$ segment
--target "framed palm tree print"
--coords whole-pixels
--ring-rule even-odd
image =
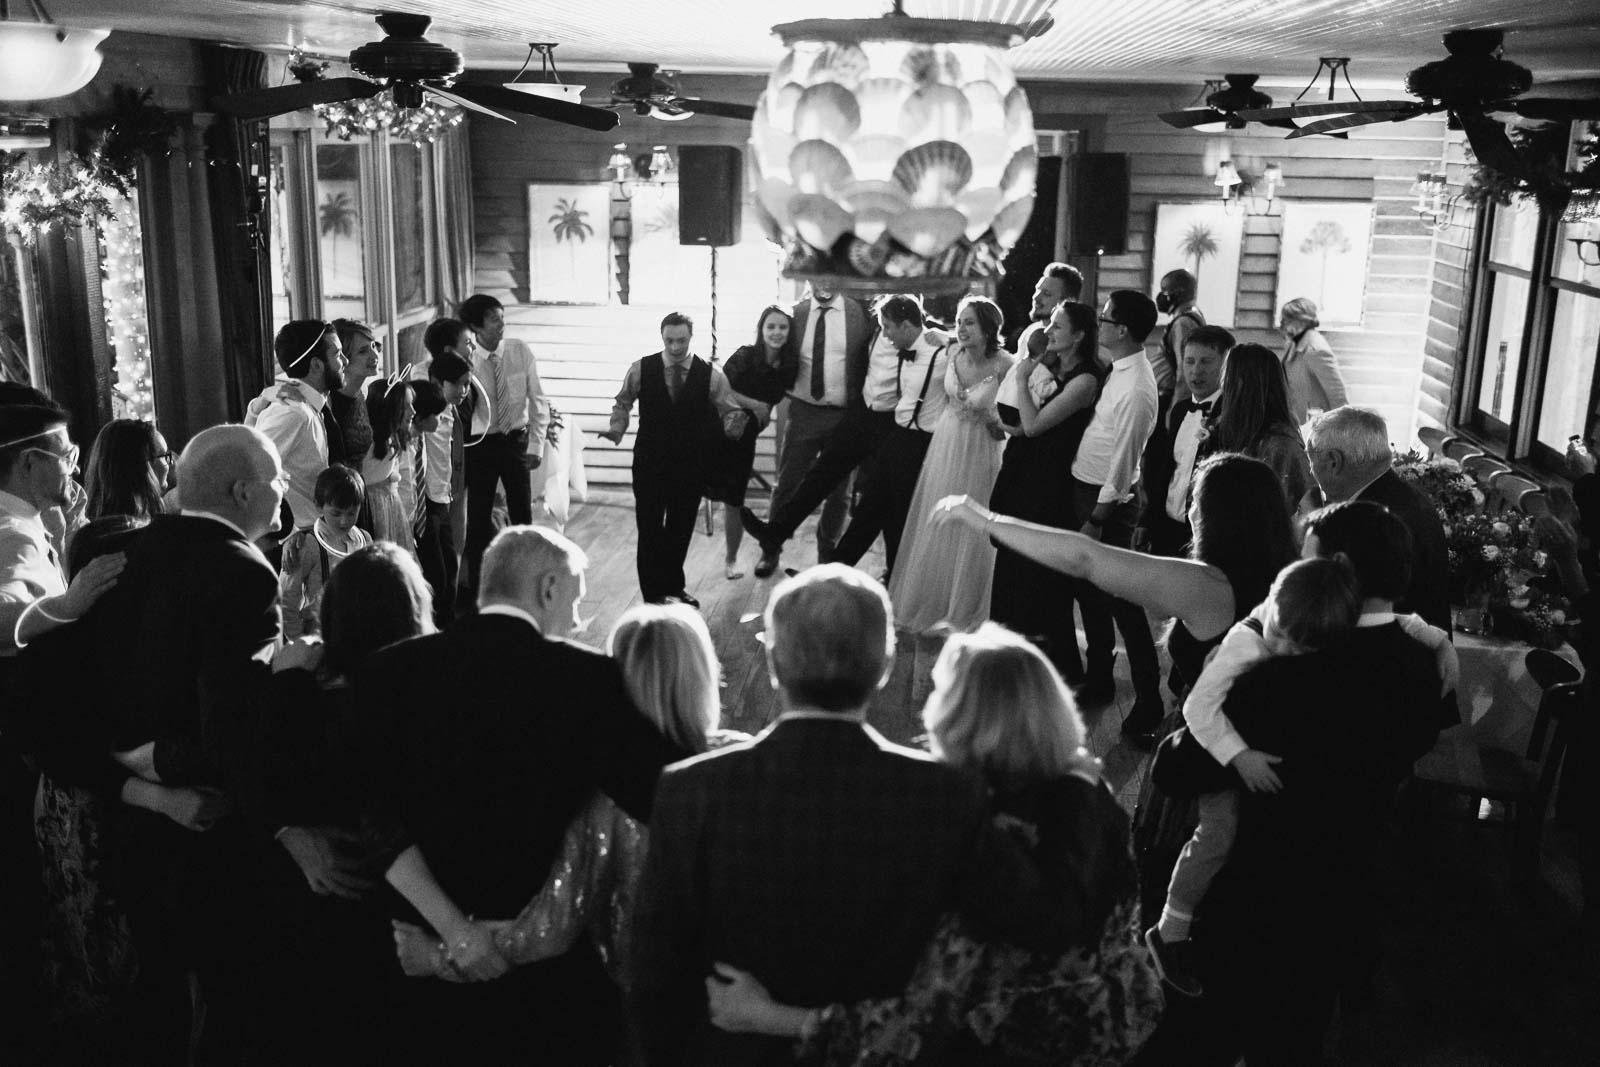
[[[1374,211],[1372,203],[1326,201],[1284,201],[1282,238],[1276,296],[1278,305],[1302,296],[1317,302],[1319,319],[1323,326],[1357,326],[1362,323]]]
[[[1187,270],[1197,278],[1197,305],[1208,323],[1230,327],[1235,324],[1240,262],[1243,238],[1243,215],[1227,213],[1218,202],[1200,203],[1166,203],[1158,205],[1152,260],[1151,292],[1165,274],[1176,269]]]
[[[610,302],[612,273],[610,202],[610,183],[535,183],[528,183],[529,261],[530,300],[537,304],[603,305]]]

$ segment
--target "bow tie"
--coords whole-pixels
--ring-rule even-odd
[[[915,348],[907,347],[898,349],[898,357],[901,362],[913,361],[916,357],[916,353]]]
[[[1208,417],[1213,409],[1214,401],[1197,402],[1192,400],[1186,400],[1179,403],[1185,417],[1189,411],[1198,411],[1204,417]]]

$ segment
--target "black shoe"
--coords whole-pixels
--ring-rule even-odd
[[[666,603],[676,602],[685,604],[690,607],[698,610],[700,607],[700,602],[686,591],[680,591],[665,598]]]
[[[780,556],[779,552],[775,550],[770,551],[763,549],[761,556],[753,570],[754,576],[759,579],[769,578],[776,570]]]
[[[1197,998],[1203,995],[1203,987],[1195,972],[1192,943],[1187,939],[1167,943],[1161,936],[1158,927],[1153,926],[1145,932],[1145,941],[1150,950],[1155,968],[1161,979],[1176,992],[1187,997]]]
[[[1076,701],[1080,708],[1094,708],[1108,705],[1115,699],[1116,691],[1115,681],[1111,678],[1088,678],[1073,690]]]

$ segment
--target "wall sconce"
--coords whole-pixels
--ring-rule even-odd
[[[1597,225],[1600,221],[1600,190],[1574,190],[1561,217],[1562,223],[1589,223],[1591,230],[1600,229]]]
[[[1574,193],[1574,200],[1586,196],[1589,203],[1589,209],[1595,212],[1587,217],[1569,220],[1563,215],[1563,222],[1583,227],[1583,235],[1565,238],[1574,245],[1574,252],[1582,265],[1589,267],[1600,267],[1600,201],[1595,193]]]
[[[625,182],[631,179],[633,175],[633,168],[632,161],[626,151],[627,147],[625,143],[618,143],[613,146],[613,152],[607,161],[606,168],[613,180],[617,182]]]
[[[677,167],[675,162],[665,145],[656,145],[652,149],[649,159],[648,173],[644,176],[649,180],[660,182],[676,181]]]
[[[1450,194],[1447,175],[1441,172],[1419,172],[1410,192],[1414,198],[1413,211],[1434,231],[1442,230],[1451,224],[1450,217],[1458,197]]]
[[[1231,160],[1223,159],[1218,164],[1213,184],[1218,187],[1224,210],[1229,214],[1242,213],[1250,217],[1267,217],[1276,215],[1277,191],[1285,182],[1280,164],[1273,162],[1266,164],[1259,179],[1253,177],[1247,172],[1240,172]],[[1256,193],[1258,186],[1264,186],[1264,195]]]

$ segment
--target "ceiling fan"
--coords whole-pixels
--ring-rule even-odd
[[[1163,122],[1180,129],[1188,129],[1220,122],[1230,129],[1243,129],[1248,122],[1240,112],[1270,108],[1272,103],[1271,97],[1254,87],[1259,74],[1226,74],[1225,79],[1226,85],[1205,96],[1204,107],[1162,113],[1158,116]],[[1296,124],[1290,119],[1273,119],[1263,124],[1295,130]]]
[[[724,103],[682,95],[671,72],[660,71],[657,64],[629,62],[630,75],[613,84],[611,91],[612,107],[631,106],[637,115],[648,115],[667,120],[678,120],[694,113],[733,119],[753,120],[756,108],[752,105]]]
[[[1533,84],[1530,70],[1500,56],[1504,33],[1499,29],[1455,30],[1443,35],[1448,57],[1417,67],[1406,76],[1406,88],[1416,99],[1380,101],[1343,101],[1246,110],[1239,117],[1254,121],[1302,118],[1315,119],[1290,134],[1290,138],[1329,133],[1381,122],[1396,122],[1443,111],[1461,125],[1478,160],[1504,173],[1519,173],[1524,169],[1503,125],[1490,115],[1507,112],[1531,120],[1556,121],[1600,118],[1600,99],[1520,98]]]
[[[242,120],[259,120],[317,105],[374,97],[388,89],[398,107],[421,107],[428,96],[508,121],[501,111],[524,114],[597,131],[612,130],[619,122],[618,116],[610,110],[510,90],[498,85],[478,84],[452,85],[464,67],[460,54],[423,36],[431,22],[430,16],[384,12],[375,19],[387,35],[382,41],[369,43],[349,54],[349,65],[360,77],[321,79],[232,94],[214,99],[215,108]]]

